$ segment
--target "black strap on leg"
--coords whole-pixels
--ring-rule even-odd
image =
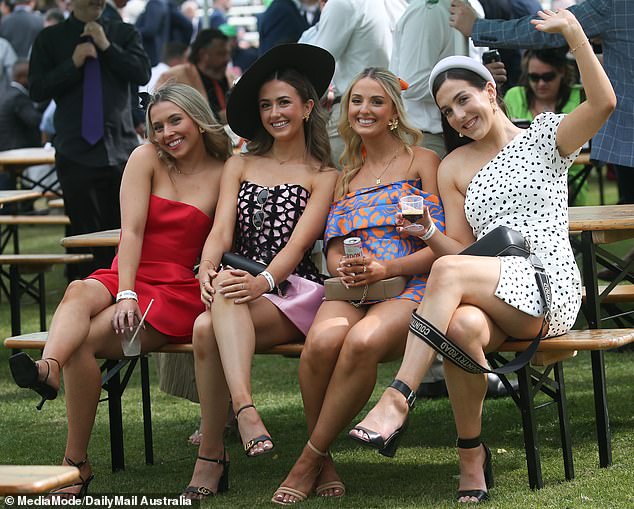
[[[449,339],[432,324],[413,311],[409,329],[411,332],[430,346],[445,358],[464,370],[470,373],[477,374],[489,373],[500,374],[506,374],[517,371],[526,365],[534,355],[539,345],[545,322],[539,334],[526,350],[503,366],[492,370],[481,365],[457,345]]]
[[[477,448],[482,444],[481,437],[478,435],[477,437],[466,439],[458,437],[456,441],[456,445],[458,448],[469,449]]]

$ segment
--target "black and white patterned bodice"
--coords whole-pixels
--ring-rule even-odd
[[[294,229],[302,215],[310,197],[310,192],[300,185],[294,184],[283,184],[272,187],[263,186],[247,181],[243,181],[238,194],[237,211],[237,218],[234,239],[234,251],[241,255],[268,265],[271,261],[288,242]],[[323,278],[310,258],[311,250],[307,250],[294,272],[295,274],[315,282],[323,283]]]

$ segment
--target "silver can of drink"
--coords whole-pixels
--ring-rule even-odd
[[[344,239],[343,243],[345,256],[351,258],[356,257],[360,257],[363,255],[362,250],[362,245],[361,238],[357,237],[351,237]]]

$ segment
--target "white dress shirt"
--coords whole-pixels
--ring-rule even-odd
[[[428,83],[431,71],[437,62],[448,56],[464,54],[466,45],[460,33],[449,26],[449,8],[452,0],[440,0],[435,5],[424,0],[412,0],[396,26],[390,70],[410,85],[402,95],[406,111],[410,121],[413,125],[423,131],[434,133],[442,133],[440,113],[433,98],[429,92]],[[488,48],[476,48],[469,40],[469,57],[480,58],[483,50]],[[484,12],[478,0],[468,0],[480,17],[484,17]]]
[[[327,50],[335,57],[336,65],[333,81],[336,98],[341,96],[357,74],[367,67],[388,67],[393,43],[393,35],[397,22],[407,7],[406,0],[329,0],[322,12],[317,32],[311,43]]]

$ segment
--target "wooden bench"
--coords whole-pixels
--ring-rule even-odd
[[[575,355],[577,351],[591,351],[612,349],[634,342],[634,329],[597,329],[591,330],[571,331],[563,336],[542,341],[531,364],[518,371],[519,389],[514,390],[506,377],[501,378],[521,412],[530,488],[539,488],[543,486],[535,413],[534,398],[540,391],[548,396],[557,404],[565,475],[567,480],[574,478],[574,471],[562,361]],[[121,398],[136,363],[140,359],[142,392],[146,464],[153,464],[153,450],[150,397],[149,370],[147,356],[143,356],[138,359],[107,360],[102,367],[103,377],[103,387],[108,393],[112,467],[113,471],[124,468],[123,433],[121,406]],[[15,349],[43,349],[48,333],[41,332],[7,338],[4,342],[5,347]],[[504,343],[496,353],[490,356],[492,365],[501,365],[507,361],[500,352],[523,352],[529,345],[531,341],[509,340]],[[300,343],[277,346],[263,353],[298,357],[304,346]],[[192,344],[169,344],[156,351],[167,353],[192,353]],[[122,381],[119,374],[125,366],[126,370]],[[550,378],[551,372],[555,378]]]
[[[41,331],[46,331],[46,298],[44,273],[50,270],[53,266],[63,264],[72,264],[90,261],[94,258],[92,254],[65,254],[0,254],[0,294],[4,293],[9,300],[11,316],[11,330],[13,335],[19,335],[21,331],[21,299],[23,294],[29,295],[39,304],[40,326]],[[8,271],[3,266],[9,266]],[[8,286],[4,281],[8,279]]]
[[[13,247],[16,254],[20,252],[19,244],[18,227],[29,225],[33,226],[44,225],[61,225],[66,226],[70,225],[70,219],[65,215],[0,215],[0,253],[3,253],[12,238],[13,240]]]
[[[634,326],[634,318],[632,315],[634,312],[632,309],[625,311],[621,305],[634,302],[634,284],[615,285],[612,289],[610,286],[598,286],[598,293],[602,310],[605,311],[605,316],[600,317],[602,322],[613,320],[617,327],[623,327]],[[583,305],[587,303],[585,288],[583,289]]]

